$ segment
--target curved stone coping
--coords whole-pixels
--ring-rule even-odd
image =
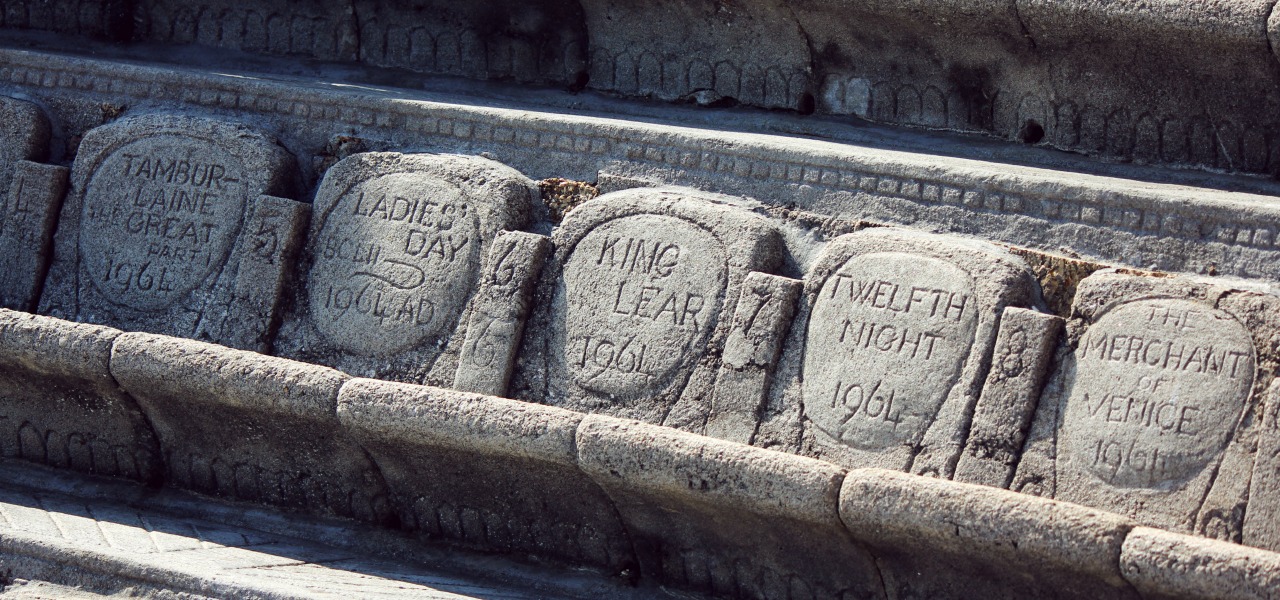
[[[296,153],[317,154],[341,130],[369,140],[395,139],[397,148],[439,152],[485,153],[533,177],[570,177],[590,181],[603,175],[700,188],[765,199],[785,197],[799,209],[829,216],[980,236],[992,241],[1092,257],[1117,264],[1171,271],[1208,272],[1251,278],[1280,278],[1280,232],[1270,184],[1250,183],[1256,194],[1141,181],[874,147],[875,142],[845,143],[783,135],[731,131],[559,112],[528,106],[524,111],[437,93],[339,84],[308,83],[282,76],[223,74],[200,70],[139,64],[0,48],[0,89],[54,105],[73,104],[80,110],[99,110],[104,98],[124,106],[181,106],[183,111],[234,112],[240,120],[264,120],[288,134],[282,141]],[[76,125],[66,122],[66,135],[83,135]]]
[[[635,422],[437,388],[347,378],[322,367],[165,336],[129,333],[115,338],[108,372],[139,405],[158,437],[170,485],[307,510],[388,522],[380,501],[394,508],[406,526],[432,538],[595,565],[705,593],[754,597],[867,597],[932,589],[935,597],[1018,597],[1048,593],[1078,597],[1134,597],[1134,593],[1249,598],[1280,594],[1273,572],[1280,554],[1137,527],[1123,517],[1084,507],[996,489],[873,469],[845,470],[824,462]],[[30,364],[54,361],[64,339],[85,326],[3,312],[0,317],[31,323],[49,343],[30,352]],[[61,378],[18,364],[9,376],[58,385]],[[323,401],[284,401],[306,390],[322,390]],[[0,335],[0,348],[32,339]],[[24,400],[4,395],[5,408]]]

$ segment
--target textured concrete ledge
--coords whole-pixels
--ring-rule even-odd
[[[593,415],[584,419],[577,436],[580,466],[609,493],[630,530],[643,571],[676,585],[719,596],[755,598],[872,598],[884,595],[874,558],[851,540],[840,524],[836,505],[843,469],[820,461],[774,452],[631,421]]]
[[[988,487],[923,478],[892,471],[865,469],[848,473],[841,494],[840,515],[854,535],[872,545],[891,575],[888,586],[902,592],[922,586],[911,574],[925,570],[941,576],[922,584],[935,590],[925,596],[956,594],[960,597],[1044,597],[1062,594],[1079,597],[1106,598],[1134,597],[1119,570],[1121,547],[1134,523],[1120,516],[1072,504],[1047,500]],[[999,577],[999,570],[1016,576]]]
[[[168,486],[322,513],[334,513],[391,524],[385,515],[398,514],[405,529],[474,548],[548,558],[709,595],[763,598],[925,596],[938,598],[1099,597],[1276,597],[1280,592],[1274,573],[1280,554],[1138,527],[1120,515],[1003,490],[873,469],[846,470],[828,463],[656,426],[487,396],[347,377],[322,367],[153,334],[128,333],[5,312],[10,323],[0,338],[5,355],[24,357],[7,365],[5,376],[57,388],[78,372],[101,378],[106,344],[111,344],[109,372],[139,405],[158,434]],[[52,413],[58,399],[0,394],[0,413],[34,404]],[[69,366],[39,372],[28,365],[65,363],[70,347],[88,368]],[[88,431],[108,435],[109,420],[87,421]],[[33,556],[49,565],[82,555]]]
[[[0,393],[5,407],[0,416],[0,447],[5,457],[19,457],[31,461],[93,473],[150,481],[159,479],[161,466],[157,441],[137,403],[119,390],[109,368],[112,345],[122,332],[106,327],[82,324],[0,309]]]
[[[577,469],[574,436],[583,415],[551,407],[446,390],[357,378],[342,386],[337,415],[346,429],[367,449],[387,481],[401,525],[428,538],[441,538],[488,550],[531,553],[604,568],[613,573],[634,573],[635,561],[627,533],[605,493]]]
[[[536,178],[561,176],[589,182],[605,175],[695,187],[759,198],[785,198],[800,210],[853,221],[861,220],[984,237],[993,241],[1057,252],[1072,252],[1117,264],[1172,271],[1207,272],[1251,278],[1280,278],[1280,213],[1271,196],[1129,180],[785,136],[721,131],[538,110],[508,109],[462,103],[454,96],[353,85],[326,85],[258,74],[218,74],[193,69],[165,68],[5,49],[0,50],[0,90],[46,104],[68,136],[82,135],[87,127],[77,115],[101,110],[103,104],[218,113],[233,109],[244,120],[265,122],[287,148],[303,156],[321,156],[335,135],[353,135],[384,148],[486,154]],[[1258,182],[1249,185],[1273,194],[1276,187]]]
[[[1125,540],[1120,560],[1123,575],[1149,600],[1177,598],[1188,599],[1212,598],[1271,599],[1280,597],[1280,555],[1223,542],[1141,527],[1133,530]]]
[[[142,406],[159,439],[169,480],[180,487],[237,499],[296,507],[377,522],[389,518],[384,482],[365,452],[341,428],[335,414],[339,388],[348,377],[335,370],[194,341],[151,334],[132,333],[121,336],[112,348],[111,371],[120,384]]]

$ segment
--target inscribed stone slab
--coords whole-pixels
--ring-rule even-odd
[[[807,421],[805,441],[816,455],[852,467],[877,467],[950,477],[966,437],[1005,306],[1028,307],[1037,301],[1039,291],[1030,273],[1009,254],[991,245],[884,227],[838,237],[825,248],[806,279],[805,301],[793,330],[804,333],[802,358],[791,362]]]
[[[452,155],[364,153],[344,159],[329,169],[319,187],[298,297],[281,330],[276,351],[281,355],[331,366],[356,375],[412,382],[451,383],[467,322],[463,317],[480,278],[481,267],[492,239],[502,230],[521,228],[527,220],[535,190],[531,181],[510,168],[484,158]],[[431,375],[442,354],[450,357],[439,366],[439,376]]]
[[[42,111],[32,103],[0,96],[0,195],[0,246],[11,250],[0,255],[0,307],[21,310],[32,310],[49,261],[49,244],[56,222],[57,213],[65,191],[67,172],[66,168],[32,162],[44,159],[50,134],[50,126]]]
[[[233,123],[177,116],[150,115],[123,120],[91,130],[82,140],[72,171],[72,190],[63,206],[47,288],[40,304],[40,312],[78,321],[107,324],[128,330],[153,332],[207,340],[240,348],[266,350],[284,273],[289,271],[296,239],[307,210],[306,205],[269,196],[285,193],[295,178],[292,155],[261,133]]]
[[[724,342],[742,282],[750,271],[772,271],[780,261],[780,238],[768,223],[723,196],[676,188],[626,190],[602,196],[572,211],[552,237],[557,251],[543,278],[542,302],[526,347],[543,354],[547,363],[544,377],[526,368],[524,397],[585,412],[597,412],[661,423],[681,399],[706,415],[716,370],[715,357]]]
[[[1251,305],[1276,307],[1275,301],[1254,293],[1251,302],[1233,306],[1226,299],[1232,290],[1190,280],[1134,276],[1104,270],[1080,282],[1066,346],[1044,395],[1011,488],[1125,514],[1142,523],[1172,530],[1239,540],[1248,488],[1246,478],[1255,457],[1257,406],[1253,389],[1257,371],[1255,336],[1267,335],[1268,327],[1246,327]]]

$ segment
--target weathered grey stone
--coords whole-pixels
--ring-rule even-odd
[[[805,30],[795,21],[795,9],[780,2],[753,2],[747,11],[711,3],[653,0],[642,2],[605,0],[583,2],[592,53],[590,87],[600,90],[672,100],[692,101],[702,105],[743,104],[813,111],[811,50]]]
[[[756,599],[775,598],[882,598],[884,593],[873,558],[849,537],[836,511],[844,470],[827,463],[642,423],[594,415],[584,418],[576,434],[580,467],[608,492],[628,528],[643,571],[675,586],[716,595]]]
[[[605,492],[578,470],[574,434],[583,415],[551,407],[448,390],[357,378],[342,387],[338,410],[340,420],[370,453],[387,480],[401,524],[427,538],[441,538],[491,551],[532,553],[608,569],[612,573],[635,576],[635,558],[625,529]]]
[[[1136,527],[1125,540],[1120,558],[1122,574],[1147,600],[1196,600],[1201,599],[1272,600],[1280,596],[1280,555],[1213,540],[1183,535],[1145,527]]]
[[[874,469],[854,469],[846,475],[840,495],[840,517],[857,540],[870,545],[885,578],[886,591],[891,598],[967,599],[972,598],[1137,598],[1120,573],[1119,559],[1124,541],[1134,524],[1123,517],[1071,504],[1042,499],[987,487],[913,476],[899,472]]]
[[[279,505],[382,523],[391,515],[385,485],[366,452],[344,433],[335,413],[339,389],[349,377],[331,369],[195,341],[143,333],[128,333],[117,338],[111,356],[111,373],[122,388],[137,399],[157,435],[163,453],[168,482],[176,486],[235,499]]]
[[[1251,473],[1247,474],[1249,489],[1249,504],[1244,516],[1241,534],[1241,543],[1274,551],[1280,550],[1280,380],[1273,379],[1263,393],[1258,419],[1259,423],[1255,459]]]
[[[467,320],[462,318],[480,279],[481,266],[492,239],[501,231],[523,227],[535,193],[531,181],[507,167],[480,157],[386,153],[362,153],[342,160],[329,169],[318,188],[303,280],[293,312],[285,317],[276,350],[281,355],[336,367],[351,374],[414,382],[451,383]],[[436,367],[442,354],[450,357]]]
[[[1012,478],[1056,348],[1062,323],[1059,317],[1007,306],[1003,312],[991,366],[976,407],[964,453],[960,456],[953,479],[957,481],[1007,488]]]
[[[5,96],[0,96],[0,189],[6,192],[10,190],[15,168],[20,161],[40,161],[46,158],[50,134],[50,123],[41,109],[33,103]]]
[[[0,254],[0,307],[28,311],[34,309],[49,260],[49,245],[66,185],[67,168],[34,163],[45,158],[50,134],[50,125],[43,112],[33,103],[0,96],[0,193],[5,194],[0,209],[0,245],[11,250]]]
[[[546,366],[526,365],[519,397],[578,410],[631,417],[661,423],[675,413],[681,415],[682,425],[701,429],[709,409],[719,353],[728,334],[743,280],[750,271],[770,272],[780,261],[780,237],[765,220],[731,203],[731,198],[681,188],[627,190],[599,197],[572,211],[553,235],[557,253],[543,275],[542,303],[526,347],[545,357]]]
[[[1256,445],[1257,403],[1254,390],[1257,360],[1255,346],[1274,336],[1274,327],[1244,325],[1278,306],[1272,297],[1191,280],[1135,276],[1105,270],[1080,282],[1065,347],[1044,395],[1011,488],[1126,514],[1147,525],[1238,541]]]
[[[715,385],[711,411],[703,434],[742,443],[749,443],[754,435],[768,387],[794,313],[796,301],[804,287],[801,281],[754,272],[748,275],[742,286],[741,296],[736,307],[731,328],[724,346],[721,366]]]
[[[480,281],[480,290],[469,320],[466,337],[453,383],[453,389],[500,396],[505,395],[522,338],[525,322],[531,309],[532,294],[546,257],[551,252],[551,240],[545,236],[520,232],[503,232],[493,241],[488,260]]]
[[[791,447],[851,467],[879,467],[950,477],[960,456],[996,341],[1000,315],[1007,306],[1031,306],[1038,301],[1038,286],[1028,271],[1009,254],[987,244],[879,227],[843,236],[828,244],[806,278],[805,300],[793,329],[794,354],[789,366],[789,390],[784,390],[771,418],[793,420],[804,429],[804,448]],[[803,403],[803,423],[796,414]]]
[[[286,193],[294,179],[293,158],[268,138],[245,127],[219,121],[174,116],[152,115],[122,120],[90,131],[81,142],[72,171],[72,189],[63,205],[52,264],[39,312],[79,321],[107,324],[125,329],[191,337],[258,351],[267,349],[285,273],[290,272],[296,243],[309,208],[303,204],[270,196]]]
[[[153,482],[162,475],[158,443],[137,403],[119,389],[108,368],[112,345],[121,332],[103,326],[76,324],[52,318],[0,309],[0,452],[5,456],[86,472]]]
[[[12,182],[0,214],[0,245],[11,250],[0,254],[0,306],[17,310],[34,311],[52,255],[52,241],[63,197],[66,193],[68,168],[25,161],[18,161],[12,170]]]

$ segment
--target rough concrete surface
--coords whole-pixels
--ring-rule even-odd
[[[505,600],[618,598],[631,599],[672,597],[658,589],[632,586],[592,571],[523,564],[515,560],[423,544],[409,545],[407,540],[346,521],[313,520],[242,505],[222,504],[180,494],[160,493],[105,480],[69,479],[59,473],[4,463],[0,466],[8,477],[0,489],[0,560],[6,580],[0,587],[0,599],[33,599],[144,598],[150,600],[203,600],[207,598],[271,600],[334,599],[347,598],[449,600]]]
[[[335,412],[339,389],[348,376],[332,369],[189,340],[131,332],[118,338],[111,352],[111,375],[142,407],[159,440],[170,485],[234,499],[278,505],[321,514],[331,514],[372,522],[386,522],[391,516],[385,483],[364,450],[342,431]]]
[[[1050,501],[991,488],[916,477],[893,471],[860,468],[846,475],[840,497],[840,516],[857,539],[870,545],[878,558],[889,597],[912,598],[1058,598],[1062,597],[1137,598],[1121,575],[1118,560],[1132,522],[1120,516],[1067,503]]]
[[[884,594],[874,558],[852,540],[840,525],[836,504],[844,471],[834,465],[637,422],[593,415],[583,420],[577,436],[579,461],[583,469],[609,494],[630,531],[642,569],[674,584],[698,592],[755,599],[829,597],[878,598]]]
[[[102,326],[72,323],[52,318],[0,309],[0,448],[5,456],[79,471],[149,482],[160,479],[162,463],[156,438],[137,402],[120,390],[108,367],[114,342],[123,332]]]
[[[358,378],[343,385],[337,412],[342,423],[365,447],[387,481],[401,525],[429,539],[444,539],[481,549],[535,554],[558,558],[569,563],[591,565],[633,578],[636,567],[630,540],[610,500],[577,467],[574,437],[582,415],[561,409],[465,393]]]

